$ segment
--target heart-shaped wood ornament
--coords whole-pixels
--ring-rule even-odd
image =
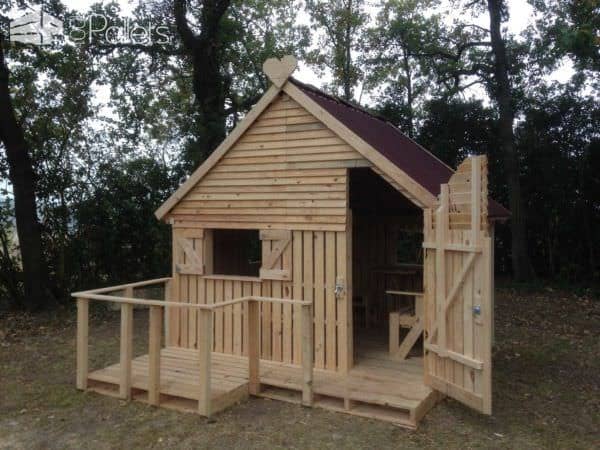
[[[268,58],[263,64],[263,71],[275,86],[281,88],[288,78],[297,67],[298,63],[295,57],[290,55],[286,55],[280,60],[276,58]]]

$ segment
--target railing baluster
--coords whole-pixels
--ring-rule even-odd
[[[260,340],[259,331],[259,302],[254,300],[248,300],[248,362],[249,366],[248,370],[249,376],[249,384],[248,386],[250,394],[255,395],[259,394],[260,390],[259,359],[259,344]]]
[[[246,296],[209,305],[192,305],[169,301],[169,278],[152,280],[153,285],[166,280],[165,300],[149,300],[134,297],[134,287],[148,285],[148,281],[117,286],[125,291],[123,296],[106,295],[99,292],[110,292],[116,288],[105,288],[71,294],[77,299],[77,389],[87,389],[88,367],[89,300],[96,300],[114,302],[121,305],[121,327],[119,393],[121,398],[129,400],[132,395],[133,322],[134,305],[149,306],[148,395],[148,403],[155,405],[160,405],[161,354],[163,330],[166,334],[165,343],[168,338],[167,324],[163,324],[168,313],[164,308],[177,311],[180,307],[197,309],[199,316],[199,340],[198,344],[199,376],[198,412],[208,418],[211,414],[211,359],[213,347],[214,311],[219,308],[247,301],[248,327],[248,390],[251,395],[260,395],[260,303],[268,302],[301,306],[302,386],[302,405],[313,406],[313,381],[314,349],[312,303],[299,300],[254,296]]]
[[[150,306],[149,329],[149,372],[148,395],[148,402],[153,405],[159,405],[160,399],[160,357],[162,332],[163,308],[159,306]]]
[[[198,410],[199,414],[209,417],[211,414],[211,358],[213,338],[213,311],[209,309],[199,309],[199,341],[198,345],[199,359],[199,383],[200,389],[198,401]]]
[[[120,397],[127,400],[131,399],[132,360],[133,340],[133,304],[121,303],[121,320],[120,365],[121,370],[119,391]],[[124,296],[132,297],[133,293],[128,291],[134,289],[128,287]]]
[[[77,389],[84,390],[87,388],[88,364],[88,351],[89,329],[89,299],[79,298],[77,300],[77,338],[76,347],[77,351],[76,362],[76,385]]]
[[[302,404],[306,406],[313,406],[313,333],[312,310],[312,305],[302,305],[302,312],[301,322],[302,332],[302,371],[303,375],[302,386]]]

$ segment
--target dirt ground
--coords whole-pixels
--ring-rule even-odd
[[[75,336],[75,309],[35,317],[2,313],[0,320],[0,448],[30,449],[191,448],[514,448],[600,448],[600,298],[584,291],[577,294],[546,288],[532,290],[503,288],[498,291],[496,303],[496,342],[493,373],[493,417],[482,416],[451,400],[445,400],[428,414],[417,431],[409,431],[387,423],[262,399],[251,399],[207,421],[199,416],[154,408],[138,403],[128,403],[91,393],[81,393],[74,388]],[[118,359],[119,316],[116,312],[94,311],[90,336],[91,368],[104,366]],[[145,353],[146,317],[144,312],[136,313],[136,353]]]

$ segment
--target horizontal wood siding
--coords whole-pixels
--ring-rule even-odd
[[[245,228],[329,231],[343,231],[346,227],[347,190],[346,170],[350,167],[371,166],[362,156],[298,104],[284,94],[276,99],[223,157],[174,208],[169,215],[173,222],[194,221],[207,228]]]

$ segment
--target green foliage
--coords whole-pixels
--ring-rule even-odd
[[[418,141],[451,167],[457,167],[463,159],[473,154],[484,154],[490,152],[490,143],[494,142],[495,135],[494,112],[490,107],[484,107],[481,101],[474,100],[466,101],[457,99],[449,100],[440,99],[431,101],[426,104],[424,114],[426,118],[420,130]]]
[[[111,105],[118,115],[114,120],[121,125],[116,133],[120,139],[126,138],[132,147],[143,145],[166,153],[165,158],[176,161],[178,173],[189,172],[204,160],[209,154],[198,154],[198,142],[204,138],[205,128],[200,121],[194,98],[191,61],[185,57],[172,15],[172,0],[158,0],[140,4],[134,12],[133,22],[144,23],[148,21],[169,27],[172,44],[147,48],[136,46],[107,46],[93,50],[96,58],[103,66],[101,81],[111,88]],[[228,129],[232,128],[256,102],[268,86],[262,70],[262,62],[269,57],[295,53],[301,59],[309,42],[308,29],[304,26],[296,25],[297,5],[290,0],[264,1],[259,0],[245,1],[238,0],[232,3],[221,23],[220,37],[222,52],[220,71],[226,86],[224,112]],[[189,9],[189,21],[197,32],[201,16],[202,2],[191,2]]]
[[[16,44],[8,47],[7,54],[10,62],[12,99],[19,118],[24,126],[37,177],[36,192],[45,256],[49,262],[51,279],[59,298],[63,298],[76,287],[87,287],[101,283],[165,273],[169,266],[165,255],[168,250],[168,237],[163,227],[156,223],[152,213],[177,185],[174,173],[154,154],[134,144],[128,129],[118,126],[110,118],[99,113],[94,101],[94,95],[106,74],[102,65],[96,65],[89,46],[65,44],[49,48]],[[0,233],[4,245],[0,250],[0,303],[19,305],[22,287],[18,251],[15,247],[14,220],[2,219]],[[131,225],[136,227],[134,239],[148,239],[148,250],[135,241],[124,240],[126,247],[135,249],[128,252],[112,236]],[[10,187],[0,195],[3,199],[2,217],[14,217]],[[2,179],[7,179],[8,168],[3,150],[0,154],[0,172]],[[66,13],[57,2],[50,11],[60,17]]]
[[[285,0],[266,1],[262,0],[255,0],[247,1],[237,0],[232,6],[230,13],[230,26],[228,30],[228,42],[226,60],[235,63],[228,69],[228,75],[231,79],[231,98],[232,110],[235,114],[234,121],[239,120],[240,115],[246,112],[257,97],[268,88],[268,83],[262,71],[262,63],[270,57],[282,57],[288,54],[294,54],[297,58],[302,59],[310,42],[309,29],[305,26],[297,24],[298,5],[295,1]]]
[[[598,128],[600,121],[600,108],[594,98],[586,97],[559,86],[547,86],[528,99],[528,105],[524,112],[524,119],[517,128],[519,150],[523,158],[523,165],[530,176],[523,178],[524,196],[528,210],[536,213],[529,214],[533,256],[542,275],[577,281],[591,277],[596,279],[600,276],[597,259],[600,249],[600,233],[596,226],[600,219],[598,204],[600,197],[600,139]]]
[[[422,118],[423,104],[426,98],[432,95],[435,86],[432,82],[432,68],[430,54],[438,49],[441,45],[442,26],[438,15],[427,15],[423,14],[435,5],[435,0],[390,0],[385,2],[377,17],[375,26],[368,30],[368,51],[365,55],[366,74],[365,87],[377,93],[378,112],[389,118],[407,134],[412,137]]]
[[[542,33],[538,41],[542,53],[549,54],[555,59],[567,55],[571,56],[579,70],[589,69],[598,72],[600,68],[600,5],[598,0],[532,0],[531,2],[539,14],[538,25]]]
[[[354,100],[354,89],[363,75],[356,53],[362,50],[363,39],[361,38],[368,20],[368,16],[365,11],[365,0],[306,0],[306,10],[311,18],[314,32],[318,37],[317,48],[309,53],[308,59],[322,75],[327,70],[331,71],[333,79],[328,89],[341,95],[345,100]]]
[[[170,231],[169,226],[156,220],[153,214],[174,188],[176,181],[170,178],[168,168],[151,158],[140,158],[121,163],[108,163],[100,165],[96,178],[96,189],[87,196],[80,199],[74,208],[72,235],[65,252],[66,275],[70,290],[108,283],[117,283],[162,276],[170,271]]]

